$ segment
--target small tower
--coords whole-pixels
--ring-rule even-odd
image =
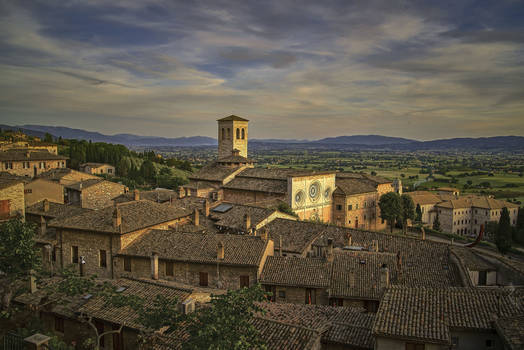
[[[400,195],[402,195],[403,191],[402,183],[400,179],[398,178],[394,180],[392,185],[394,189],[394,191]]]
[[[218,120],[218,159],[220,159],[233,156],[233,150],[238,150],[238,154],[243,157],[247,158],[248,130],[248,120],[234,115],[229,116]]]

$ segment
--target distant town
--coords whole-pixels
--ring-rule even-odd
[[[254,151],[249,151],[249,119],[231,114],[217,120],[217,146],[142,146],[131,149],[121,144],[66,138],[48,133],[36,137],[27,130],[3,127],[0,133],[0,291],[2,295],[1,328],[2,349],[186,349],[406,349],[523,349],[524,343],[524,174],[523,154],[493,147],[489,150],[425,149],[411,150],[344,146],[326,147],[310,145],[303,148],[294,143],[257,144]]]

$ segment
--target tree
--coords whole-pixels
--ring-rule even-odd
[[[404,234],[407,234],[407,226],[408,220],[414,220],[415,218],[415,206],[413,201],[411,197],[407,194],[402,194],[400,197],[402,204],[401,216],[402,222],[402,226]]]
[[[504,207],[501,212],[500,220],[499,221],[497,230],[495,234],[495,243],[499,251],[504,254],[511,248],[512,244],[512,229],[510,221],[509,213],[508,208]]]
[[[152,161],[148,159],[142,163],[142,164],[140,168],[140,173],[143,178],[148,182],[152,182],[156,181],[157,172],[155,167]]]
[[[401,218],[402,212],[402,202],[399,194],[392,192],[388,192],[380,197],[379,203],[380,213],[381,218],[388,221],[390,227],[390,231],[393,232],[393,227],[397,219]]]
[[[283,202],[278,205],[277,209],[281,212],[291,215],[295,217],[299,217],[298,216],[286,202]]]
[[[515,231],[515,241],[521,244],[524,244],[524,207],[520,207],[518,211],[517,221]]]
[[[438,211],[437,213],[434,220],[432,228],[436,231],[440,231],[441,229],[440,221],[439,220],[439,216]]]
[[[11,301],[14,296],[15,286],[17,281],[26,279],[40,268],[41,262],[39,251],[35,247],[34,237],[36,232],[34,225],[24,222],[19,219],[13,219],[3,223],[0,227],[0,284],[2,291],[2,314],[9,315],[9,310],[11,305]]]
[[[44,140],[44,142],[49,143],[53,143],[53,136],[49,133],[45,133]]]
[[[415,213],[415,221],[419,223],[423,222],[422,221],[422,211],[420,206],[421,205],[417,203]]]
[[[266,296],[259,284],[249,288],[243,288],[239,290],[231,290],[223,295],[213,295],[210,303],[210,307],[203,308],[192,315],[189,320],[187,329],[189,336],[189,340],[181,346],[184,350],[219,349],[234,349],[238,350],[259,349],[266,349],[264,342],[259,336],[258,332],[251,322],[251,320],[255,314],[263,312],[263,309],[256,303],[265,300]]]

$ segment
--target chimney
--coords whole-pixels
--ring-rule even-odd
[[[371,251],[376,252],[378,252],[379,251],[378,240],[372,240],[372,242]]]
[[[426,238],[425,230],[424,227],[421,227],[422,239],[423,240],[427,239]]]
[[[333,262],[334,258],[333,248],[334,250],[333,243],[333,238],[328,238],[327,241],[327,252],[326,257],[328,262]]]
[[[399,274],[403,273],[402,272],[402,258],[400,252],[400,250],[397,254],[397,269]]]
[[[380,289],[384,289],[388,287],[390,283],[389,269],[388,268],[386,264],[382,264],[382,266],[380,270],[380,278],[379,285]]]
[[[199,218],[199,212],[198,208],[195,208],[194,210],[193,219],[193,223],[195,226],[199,226],[200,225]]]
[[[221,241],[219,241],[217,248],[217,259],[219,260],[223,260],[224,258],[224,243]]]
[[[244,216],[244,230],[246,233],[250,233],[251,225],[251,219],[250,215],[246,213]]]
[[[40,216],[40,235],[43,236],[46,234],[46,227],[47,229],[46,221],[44,217],[45,216]]]
[[[260,236],[263,241],[267,241],[269,237],[268,230],[265,226],[261,231],[262,231]]]
[[[134,197],[134,201],[139,201],[140,199],[140,193],[138,189],[136,189],[133,191]]]
[[[153,252],[151,256],[151,278],[155,280],[158,280],[159,277],[158,272],[158,254],[154,252]]]
[[[352,236],[350,232],[347,232],[346,235],[346,246],[351,247],[352,245]]]
[[[185,196],[185,190],[181,185],[179,188],[179,198],[184,198]]]
[[[30,286],[30,291],[31,293],[35,293],[37,291],[37,287],[36,280],[35,272],[36,271],[32,270],[30,272],[29,282]]]
[[[204,215],[207,217],[209,217],[210,213],[210,204],[208,199],[206,198],[204,201],[203,205],[204,211]]]
[[[45,212],[49,212],[50,208],[49,200],[48,199],[44,199],[43,202],[43,211]]]
[[[79,184],[79,190],[82,191],[83,187],[82,179]]]
[[[117,207],[115,207],[113,213],[113,227],[114,229],[118,229],[121,227],[122,221],[120,209]]]

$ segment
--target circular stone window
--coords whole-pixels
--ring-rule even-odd
[[[321,191],[321,186],[319,182],[315,182],[309,186],[309,197],[314,201],[318,199],[320,195]]]
[[[324,191],[324,195],[325,199],[329,199],[329,198],[331,194],[331,188],[329,187]]]
[[[305,196],[303,191],[302,190],[298,191],[295,195],[295,201],[297,204],[301,204],[304,200]]]

